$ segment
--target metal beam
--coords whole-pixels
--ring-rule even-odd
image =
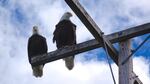
[[[132,72],[132,79],[134,79],[133,83],[134,82],[135,82],[135,81],[139,84],[144,84],[142,82],[134,72]],[[135,84],[135,83],[134,83],[134,84]]]
[[[98,26],[90,16],[87,12],[82,6],[79,2],[78,0],[65,0],[66,2],[70,7],[76,14],[82,22],[92,34],[95,38],[97,40],[101,43],[101,41],[104,41],[106,44],[108,51],[109,55],[114,56],[112,57],[117,57],[118,56],[118,52],[117,51],[113,46],[110,41],[105,38],[105,36],[103,36],[103,33]]]
[[[102,43],[97,41],[97,40],[94,39],[92,40],[78,44],[77,45],[68,47],[54,51],[47,54],[46,54],[32,58],[31,61],[32,65],[38,65],[43,64],[57,60],[63,58],[71,56],[75,54],[77,54],[87,51],[97,48],[102,47],[101,43],[102,45]],[[106,39],[110,40],[111,43],[114,43],[129,39],[135,37],[149,33],[150,33],[150,23],[146,23],[148,24],[141,25],[136,27],[130,28],[129,29],[114,33],[106,36]],[[112,57],[111,55],[111,57],[118,66],[118,57]],[[138,77],[135,79],[142,84],[142,83]],[[135,76],[137,75],[133,72],[133,73]]]
[[[82,22],[88,29],[92,34],[95,38],[101,40],[100,37],[101,35],[102,37],[102,32],[98,26],[86,11],[81,5],[78,0],[65,0],[66,2],[69,6],[74,12]]]
[[[126,29],[119,32],[116,32],[107,36],[108,38],[109,39],[114,38],[113,41],[110,42],[114,42],[118,41],[118,42],[129,39],[135,37],[150,33],[150,23],[144,23],[146,24],[142,24],[131,28],[126,28]]]
[[[47,54],[35,57],[31,59],[31,63],[34,65],[37,65],[50,62],[63,58],[65,58],[65,57],[77,54],[87,51],[92,50],[97,48],[102,47],[102,42],[98,42],[98,41],[94,39],[92,40],[81,43],[78,44],[73,46],[68,47],[54,51]],[[111,43],[115,43],[125,40],[135,37],[140,36],[145,34],[150,33],[150,23],[146,23],[148,24],[145,24],[131,28],[129,28],[129,29],[118,32],[108,35],[104,36],[106,37],[106,39],[110,40]],[[118,56],[116,57],[112,57],[111,55],[111,57],[118,66]]]
[[[131,53],[131,40],[129,39],[127,40],[126,40],[119,42],[119,55],[118,60],[119,74],[119,84],[133,84],[134,79],[132,77],[133,65],[133,61],[132,57],[123,65],[122,66],[122,61],[126,59]]]

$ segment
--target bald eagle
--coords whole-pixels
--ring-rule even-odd
[[[73,15],[69,12],[66,12],[61,18],[58,24],[57,24],[53,34],[54,35],[53,40],[54,43],[56,40],[56,45],[58,49],[61,48],[66,47],[64,46],[68,46],[75,45],[76,43],[76,26],[75,24],[71,22],[70,17]],[[66,67],[70,70],[72,70],[74,66],[74,56],[69,56],[71,57],[64,58],[65,63]]]
[[[28,56],[29,62],[31,65],[33,71],[33,75],[36,77],[42,77],[43,73],[43,71],[44,63],[43,65],[33,66],[31,63],[31,58],[39,55],[47,53],[47,43],[45,37],[43,37],[43,36],[39,34],[38,28],[39,27],[35,26],[33,28],[33,35],[29,38],[28,43]]]

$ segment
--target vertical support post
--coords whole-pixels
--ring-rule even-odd
[[[132,75],[133,68],[133,64],[132,57],[124,64],[122,66],[122,62],[131,54],[131,44],[130,40],[126,40],[119,43],[120,48],[119,53],[119,57],[118,61],[119,65],[119,84],[133,84]]]

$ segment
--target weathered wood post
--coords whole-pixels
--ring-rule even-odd
[[[121,41],[119,44],[120,48],[119,53],[119,57],[118,61],[119,65],[119,84],[133,84],[132,74],[133,68],[133,64],[132,57],[124,64],[121,63],[126,59],[127,59],[127,58],[131,53],[131,44],[130,40],[124,40],[126,41]]]

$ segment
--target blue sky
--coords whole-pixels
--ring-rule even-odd
[[[27,43],[28,39],[32,34],[32,28],[35,24],[39,27],[40,33],[47,38],[47,42],[49,47],[48,50],[49,52],[55,50],[56,50],[56,46],[52,42],[52,35],[56,25],[65,11],[70,11],[73,13],[73,17],[71,19],[77,26],[77,42],[80,43],[94,38],[87,29],[81,22],[78,18],[71,10],[63,0],[30,0],[31,1],[23,0],[0,0],[0,37],[1,35],[0,42],[0,63],[1,67],[0,71],[0,75],[3,75],[3,77],[0,77],[0,84],[21,84],[27,84],[25,83],[32,84],[40,84],[42,83],[47,84],[51,83],[52,84],[99,84],[100,82],[103,84],[111,84],[113,83],[109,69],[106,60],[106,56],[104,50],[100,48],[80,54],[76,55],[75,64],[75,68],[71,71],[69,71],[65,68],[64,61],[60,60],[47,64],[44,69],[44,77],[37,79],[33,77],[31,68],[28,62],[27,53]],[[118,0],[89,0],[91,1],[84,0],[80,0],[81,3],[85,8],[101,29],[106,34],[110,34],[114,32],[120,31],[131,27],[150,22],[150,9],[149,5],[150,1],[148,0],[126,0],[122,1]],[[136,73],[144,84],[149,84],[150,80],[150,74],[149,76],[150,66],[150,38],[134,55],[133,61],[135,74]],[[132,39],[132,46],[134,50],[148,35],[147,33],[146,35],[140,36]],[[116,65],[112,61],[112,66],[114,71],[116,80],[118,80],[118,69]]]
[[[111,14],[111,12],[113,17],[109,18],[111,22],[111,27],[108,27],[114,29],[111,33],[115,31],[118,31],[128,28],[138,25],[138,23],[140,24],[144,23],[144,19],[143,22],[139,22],[141,23],[135,21],[133,24],[132,20],[129,20],[132,18],[130,18],[126,15],[117,14],[117,12],[121,12],[120,11],[118,2],[120,1],[116,0],[111,0],[99,1],[95,0],[91,3],[90,3],[86,1],[82,0],[82,4],[84,5],[85,9],[87,9],[89,13],[91,13],[97,11],[98,11],[97,15],[94,16],[95,18],[94,17],[95,21],[99,24],[97,25],[102,25],[97,21],[98,19],[96,18],[99,18],[99,21],[101,17],[100,16],[104,14],[100,14],[103,12],[101,11],[105,11],[105,13],[107,13]],[[150,39],[133,55],[136,56],[143,56],[149,60],[150,60],[150,49],[149,51],[150,45]],[[142,18],[141,21],[142,21],[143,18],[149,17],[149,15],[144,13],[142,9],[139,7],[135,7],[128,12],[132,13],[130,14],[137,18]],[[137,36],[135,41],[135,38],[132,39],[132,48],[135,49],[139,46],[142,41],[143,40],[150,34],[145,34],[147,35]],[[97,59],[104,59],[102,58],[106,56],[105,55],[102,49],[97,49],[95,50],[100,52],[96,54],[98,55],[99,58]],[[92,53],[96,51],[94,50],[94,51],[89,52],[87,53]],[[114,15],[113,16],[113,12],[116,12]],[[140,41],[138,40],[137,39],[140,39]],[[99,6],[98,7],[98,8],[95,7]],[[91,10],[95,9],[94,10],[94,11]],[[101,26],[100,27],[101,29]],[[88,58],[88,55],[87,56]]]

